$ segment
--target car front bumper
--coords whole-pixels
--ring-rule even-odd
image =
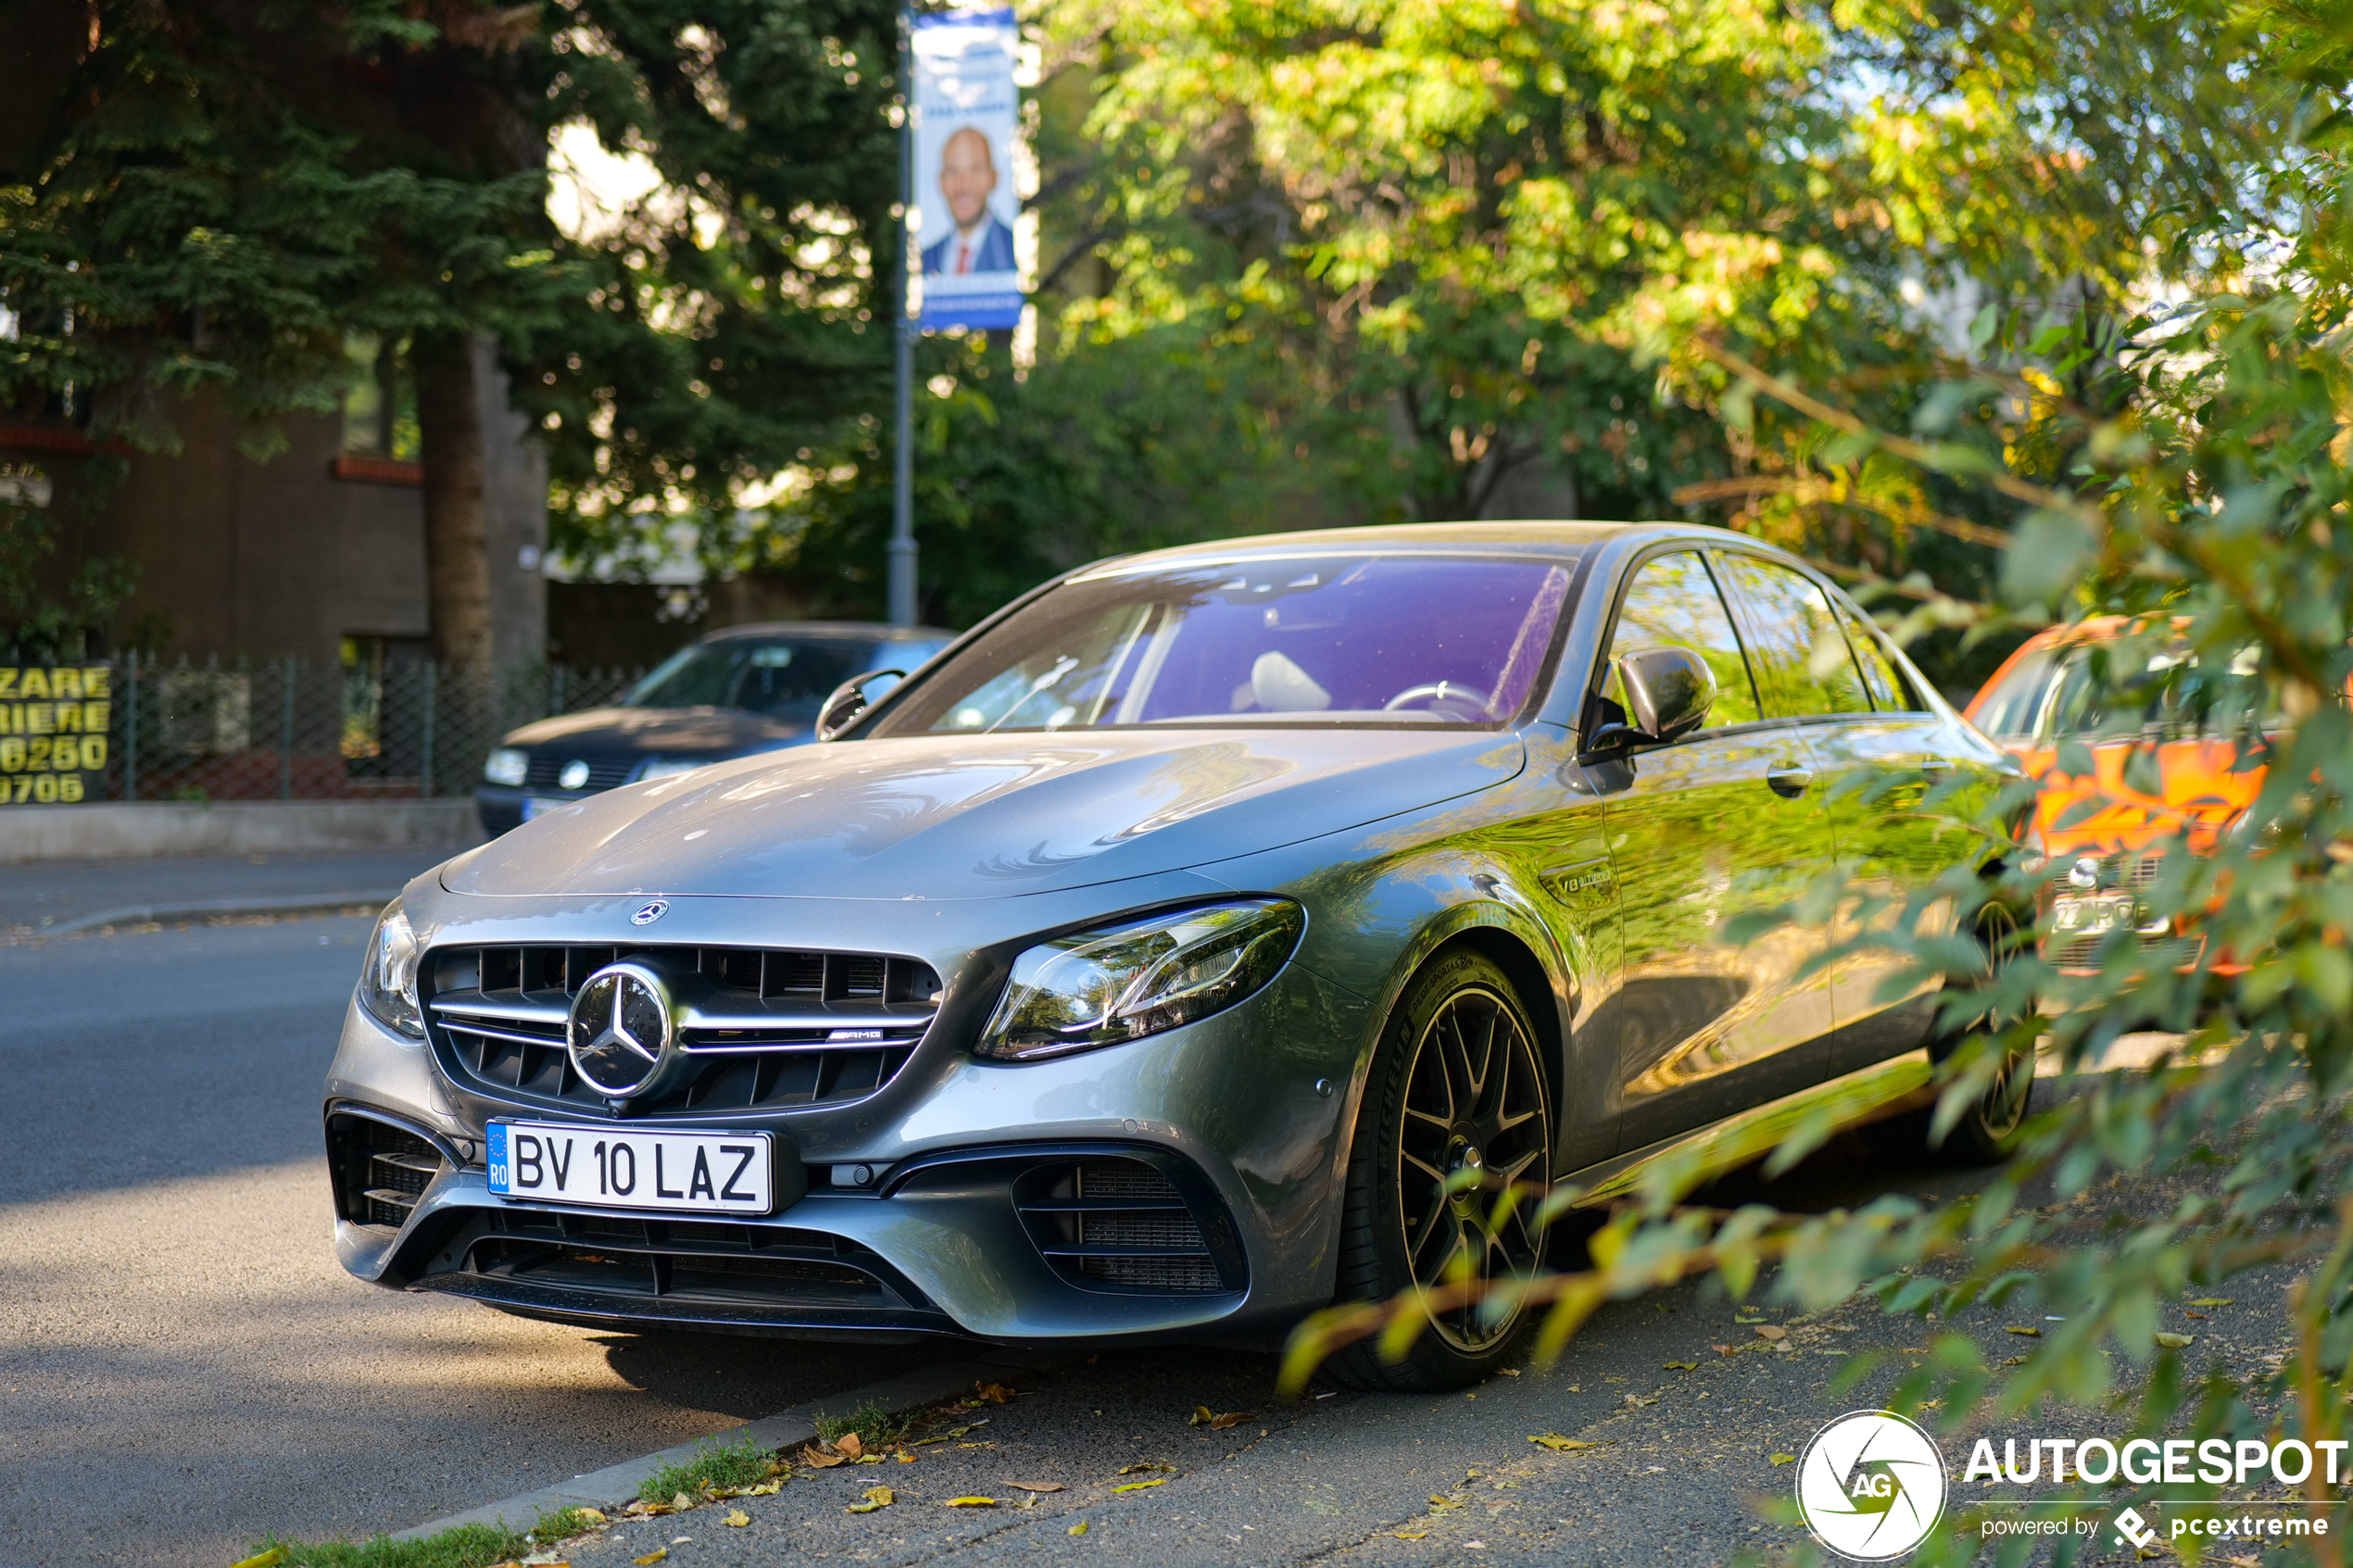
[[[883,1089],[848,1105],[723,1121],[727,1130],[770,1130],[806,1165],[808,1192],[766,1219],[717,1221],[509,1200],[490,1192],[483,1161],[484,1125],[494,1115],[610,1123],[522,1102],[505,1105],[447,1077],[431,1047],[390,1033],[354,1001],[325,1096],[332,1150],[358,1119],[422,1135],[437,1163],[402,1223],[371,1223],[359,1178],[338,1162],[336,1250],[349,1273],[385,1286],[447,1291],[527,1314],[585,1323],[688,1326],[812,1336],[953,1334],[1008,1342],[1260,1337],[1331,1299],[1349,1095],[1370,1020],[1362,999],[1294,963],[1241,1005],[1181,1029],[1059,1060],[1015,1065],[979,1062],[963,1035],[986,1007],[945,1008],[905,1067]],[[1164,1182],[1215,1259],[1215,1276],[1133,1284],[1086,1277],[1083,1244],[1058,1251],[1051,1204],[1038,1205],[1062,1173],[1078,1165]],[[708,900],[738,925],[748,904],[802,931],[833,927],[827,946],[907,948],[841,926],[910,922],[906,907],[842,900]],[[1065,922],[1081,894],[1017,900],[1042,928]],[[943,975],[973,972],[972,953],[924,944]],[[963,924],[980,910],[924,909],[927,923]],[[862,1186],[835,1185],[834,1174],[863,1165],[873,1175]],[[688,1116],[632,1122],[642,1129],[695,1127]],[[1171,888],[1138,889],[1137,904],[1164,902]],[[1186,876],[1192,897],[1228,892]],[[419,899],[411,888],[411,917],[448,897]],[[987,900],[1000,929],[1010,900]],[[1101,909],[1101,888],[1082,891],[1088,908]]]

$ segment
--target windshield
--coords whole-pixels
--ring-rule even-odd
[[[2233,733],[2251,710],[2261,711],[2267,730],[2284,721],[2277,711],[2266,709],[2257,648],[2244,648],[2220,672],[2209,669],[2183,645],[2175,642],[2148,652],[2148,644],[2086,643],[2036,651],[2020,661],[1985,696],[1975,721],[1988,736],[2014,741],[2046,742],[2070,737],[2087,740],[2218,735]],[[2116,664],[2119,659],[2130,659],[2140,668],[2128,670]]]
[[[776,716],[812,717],[824,697],[849,677],[881,665],[910,669],[930,649],[879,647],[872,642],[837,639],[762,640],[733,638],[690,645],[648,674],[624,699],[624,706],[635,708],[725,707]]]
[[[1203,564],[1096,575],[1064,583],[1021,608],[928,679],[877,726],[876,734],[1045,731],[1173,723],[1498,725],[1516,715],[1549,655],[1569,582],[1568,566],[1554,560],[1329,557]]]

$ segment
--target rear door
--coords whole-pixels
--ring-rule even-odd
[[[1872,927],[1892,928],[1910,890],[1934,879],[1951,856],[1954,838],[1920,809],[1942,755],[1940,721],[1927,709],[1866,618],[1835,590],[1787,564],[1740,554],[1726,564],[1755,624],[1768,705],[1802,718],[1820,770],[1819,786],[1839,868],[1850,882],[1828,935],[1843,944]],[[1923,1043],[1932,1016],[1935,985],[1899,985],[1906,960],[1884,950],[1855,952],[1836,960],[1829,973],[1830,1004],[1837,1030],[1825,1053],[1825,1073],[1835,1076],[1899,1055]],[[1941,909],[1927,915],[1931,923],[1946,918]]]
[[[1820,1074],[1812,1046],[1830,1030],[1828,1000],[1799,983],[1797,971],[1819,944],[1815,933],[1781,932],[1737,947],[1719,941],[1719,927],[1734,915],[1792,898],[1830,863],[1828,836],[1802,732],[1762,716],[1747,658],[1703,551],[1682,546],[1647,557],[1629,575],[1606,645],[1610,671],[1584,730],[1623,716],[1614,661],[1653,646],[1685,646],[1701,654],[1716,675],[1719,696],[1705,725],[1680,740],[1588,766],[1585,776],[1604,795],[1625,957],[1621,987],[1586,1025],[1606,1035],[1617,1068],[1620,1151],[1636,1149],[1802,1086]]]

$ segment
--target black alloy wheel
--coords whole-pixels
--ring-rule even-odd
[[[1941,1145],[1931,1145],[1931,1152],[1948,1163],[1984,1166],[2003,1162],[2014,1152],[2031,1107],[2034,1083],[2034,1053],[2013,1043],[1983,1092],[1948,1131]],[[1974,932],[1985,959],[1984,986],[1991,987],[2012,961],[2028,950],[2032,940],[2010,907],[1989,899],[1975,918]],[[1934,1044],[1931,1054],[1939,1061],[1946,1060],[1972,1036],[2007,1034],[2020,1022],[2022,1014],[1992,1003]]]
[[[1535,1214],[1548,1190],[1553,1128],[1550,1096],[1531,1024],[1507,975],[1482,955],[1467,947],[1444,952],[1407,985],[1376,1056],[1353,1145],[1340,1282],[1342,1299],[1385,1300],[1415,1287],[1433,1288],[1469,1280],[1490,1285],[1536,1271],[1543,1247]],[[1461,1386],[1485,1376],[1508,1350],[1527,1315],[1517,1311],[1496,1319],[1475,1300],[1437,1312],[1404,1360],[1383,1363],[1368,1342],[1346,1347],[1327,1364],[1327,1374],[1353,1386],[1404,1392]],[[1497,1221],[1498,1200],[1516,1186],[1519,1199]]]

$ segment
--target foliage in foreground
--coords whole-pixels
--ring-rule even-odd
[[[547,1544],[583,1533],[596,1522],[577,1511],[569,1509],[544,1515],[529,1531],[517,1531],[499,1524],[466,1524],[428,1537],[409,1539],[378,1537],[363,1541],[302,1542],[271,1535],[258,1544],[249,1563],[269,1568],[487,1568],[515,1560]]]
[[[1945,1021],[1957,1027],[1984,1008],[2018,1022],[1971,1033],[1943,1065],[1942,1123],[1983,1092],[2007,1052],[2040,1050],[2074,1073],[2128,1031],[2170,1031],[2179,1043],[2154,1066],[2090,1075],[2089,1087],[2034,1119],[2018,1158],[1975,1199],[1931,1212],[1900,1194],[1828,1216],[1689,1204],[1697,1170],[1661,1171],[1610,1213],[1583,1272],[1541,1277],[1495,1294],[1540,1312],[1539,1355],[1553,1355],[1601,1303],[1705,1273],[1731,1294],[1814,1310],[1868,1292],[1890,1313],[1944,1319],[1975,1302],[2007,1302],[2047,1324],[2012,1371],[1953,1335],[1896,1398],[1945,1434],[1974,1433],[1991,1420],[2042,1433],[2341,1441],[2353,1375],[2353,521],[2346,460],[2353,443],[2353,282],[2341,102],[2349,69],[2342,34],[2307,31],[2302,12],[2251,6],[2215,44],[2309,94],[2301,141],[2248,152],[2245,174],[2284,220],[2221,214],[2181,239],[2209,270],[2186,300],[2137,313],[2056,312],[2043,321],[1981,318],[1972,362],[1945,365],[1903,435],[1878,429],[1750,360],[1705,316],[1664,325],[1655,343],[1668,373],[1737,425],[1768,399],[1818,422],[1815,439],[1843,461],[1892,460],[2004,496],[2014,521],[2002,575],[2007,617],[2027,623],[2115,616],[2120,635],[2088,665],[2098,743],[2121,746],[2128,787],[2155,787],[2159,746],[2199,737],[2263,773],[2259,797],[2218,839],[2169,828],[2144,915],[2203,939],[2186,972],[2171,942],[2143,945],[2129,926],[2100,939],[2093,972],[2059,972],[2031,954],[1990,974],[1973,939],[1911,934],[1934,900],[1949,900],[1964,934],[1987,900],[2031,909],[2052,866],[2030,835],[1994,872],[1964,864],[1900,908],[1874,902],[1859,883],[1837,890],[1860,934],[1841,951],[1899,952],[1909,963],[1887,995],[1935,977],[1956,989]],[[2268,1267],[2292,1272],[2284,1359],[2241,1374],[2159,1329],[2160,1307]],[[2116,1222],[2096,1242],[2065,1241],[2022,1195],[2036,1183],[2065,1203],[2118,1172],[2190,1177],[2168,1212]],[[1294,1380],[1333,1344],[1371,1333],[1408,1343],[1426,1302],[1328,1314],[1293,1344]],[[1786,1168],[1831,1134],[1828,1117],[1784,1140],[1768,1168]],[[2072,778],[2095,771],[2083,739],[2058,745],[2052,770]],[[1979,1544],[1948,1533],[1924,1548],[1919,1562],[1967,1561]],[[1975,826],[1997,835],[2024,783]],[[2317,1466],[2297,1495],[2340,1500]],[[2168,1499],[2219,1498],[2217,1487],[2174,1483]],[[2334,1562],[2332,1537],[2287,1546]],[[1963,802],[1942,791],[1922,809],[1958,815]],[[2147,1502],[2150,1493],[2118,1485],[2105,1500]],[[1998,461],[1982,436],[2004,430]]]

